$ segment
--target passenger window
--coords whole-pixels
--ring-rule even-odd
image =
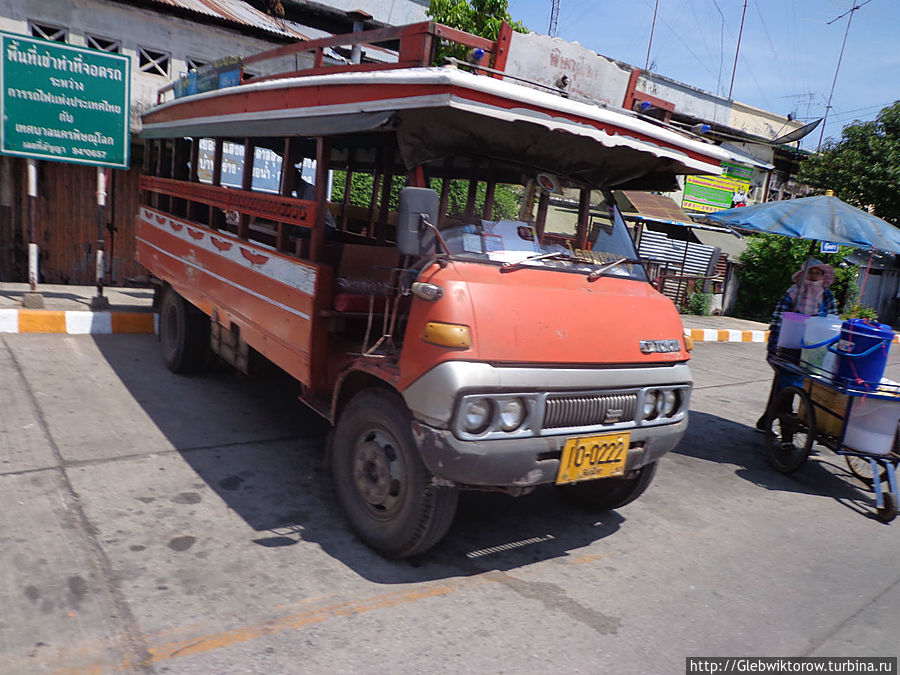
[[[226,187],[236,188],[240,189],[243,185],[243,171],[244,145],[226,141],[223,144],[221,174],[221,184]]]
[[[200,138],[198,148],[198,158],[197,177],[199,182],[212,185],[213,179],[215,156],[215,141],[210,138]]]
[[[279,194],[282,168],[283,161],[281,155],[266,147],[255,147],[254,152],[251,190],[275,194]]]

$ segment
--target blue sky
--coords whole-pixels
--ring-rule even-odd
[[[559,0],[558,37],[577,42],[598,53],[644,68],[650,43],[650,70],[713,93],[728,96],[744,0],[660,0],[652,43],[649,39],[656,0]],[[829,24],[854,6],[853,0],[748,0],[732,96],[736,100],[785,115],[792,112],[798,120],[811,121],[824,116],[850,14]],[[882,108],[900,99],[900,0],[857,0],[838,74],[824,136],[839,138],[843,126],[857,120],[872,120]],[[512,16],[537,33],[548,33],[551,0],[510,0],[509,9]],[[820,126],[801,143],[804,148],[813,150],[818,146]]]

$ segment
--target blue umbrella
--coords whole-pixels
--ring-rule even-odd
[[[720,225],[736,228],[864,248],[900,253],[900,229],[877,217],[847,204],[834,196],[824,195],[763,203],[754,206],[733,208],[707,214],[705,220]]]

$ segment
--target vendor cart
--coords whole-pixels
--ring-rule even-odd
[[[899,498],[896,468],[900,457],[896,432],[888,448],[860,448],[859,433],[853,438],[852,447],[846,443],[854,406],[864,405],[867,400],[870,405],[900,406],[900,385],[886,382],[874,383],[837,377],[826,371],[801,362],[795,362],[775,356],[770,361],[778,371],[779,391],[773,396],[766,415],[765,444],[768,461],[780,472],[788,474],[802,466],[816,442],[845,457],[851,473],[874,488],[877,518],[887,524],[897,517]]]

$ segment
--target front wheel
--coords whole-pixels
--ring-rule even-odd
[[[353,529],[363,541],[386,557],[400,558],[422,553],[436,544],[447,532],[455,515],[458,498],[457,488],[434,485],[430,473],[422,462],[411,432],[411,416],[400,398],[391,392],[371,389],[355,395],[341,415],[335,431],[332,456],[333,479],[338,498]]]
[[[629,478],[609,478],[590,480],[572,484],[555,486],[562,496],[590,510],[602,511],[620,508],[630,503],[639,497],[649,486],[655,475],[657,468],[657,462],[653,462],[637,470],[636,474]]]
[[[816,431],[814,410],[807,392],[797,387],[789,386],[777,393],[767,414],[766,424],[767,428],[765,441],[766,453],[770,464],[780,472],[787,474],[797,470],[807,459],[811,451]]]
[[[872,486],[874,482],[874,476],[871,464],[868,458],[852,455],[846,455],[846,462],[851,473],[867,485]],[[887,469],[878,462],[879,469],[878,474],[878,481],[884,481],[887,477]]]

